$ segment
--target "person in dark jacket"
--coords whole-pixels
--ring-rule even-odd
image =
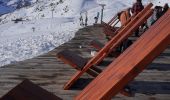
[[[163,7],[159,6],[155,6],[156,14],[157,21],[162,15],[163,13]]]
[[[169,8],[168,4],[165,4],[164,7],[159,6],[155,6],[154,11],[152,15],[148,20],[148,25],[149,27],[155,23],[165,12],[166,14],[166,12]]]
[[[134,17],[136,15],[144,9],[144,7],[142,3],[142,0],[136,0],[136,3],[133,4],[131,11]],[[135,37],[136,35],[138,38],[139,34],[139,29],[137,29],[135,33]]]
[[[163,8],[163,10],[162,14],[166,13],[166,12],[169,8],[169,7],[168,3],[166,3]]]
[[[141,0],[136,0],[136,3],[134,3],[131,10],[133,15],[137,15],[138,13],[144,9],[144,7]]]

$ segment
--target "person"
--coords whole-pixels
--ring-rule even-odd
[[[121,22],[121,26],[125,25],[131,16],[130,12],[130,8],[126,9],[128,10],[123,11],[118,14],[120,22]]]
[[[166,12],[169,8],[169,7],[168,3],[166,3],[163,8],[162,14],[166,13]]]
[[[33,32],[35,32],[35,27],[32,27]]]
[[[130,10],[131,12],[131,8],[127,8],[126,10],[121,12],[119,15],[120,17],[120,21],[122,26],[127,24],[127,21],[130,19],[131,15]],[[122,52],[129,47],[132,43],[132,41],[128,39],[126,39],[126,40],[122,42],[122,43],[117,49],[117,51],[121,53]]]
[[[157,6],[155,7],[156,13],[156,20],[158,20],[162,15],[163,11],[163,7],[159,6]]]
[[[144,7],[142,3],[142,0],[136,0],[136,3],[134,3],[131,10],[133,15],[136,15],[144,9]]]
[[[122,27],[126,22],[126,15],[125,11],[123,11],[119,13],[119,19]]]
[[[155,6],[154,11],[152,16],[152,20],[151,25],[153,24],[165,13],[169,8],[168,4],[165,4],[164,7],[159,6]]]
[[[128,8],[126,11],[127,18],[130,18],[131,16],[131,8]]]
[[[98,21],[100,13],[98,12],[97,11],[97,16],[94,17],[95,23],[96,25],[98,22]]]
[[[142,0],[136,0],[136,3],[133,4],[131,11],[134,17],[136,15],[144,9],[144,7],[142,3]],[[135,37],[136,35],[138,38],[139,34],[139,28],[138,28],[135,33]],[[144,26],[144,25],[143,24],[143,26]]]
[[[80,22],[80,26],[83,26],[84,25],[83,20],[82,14],[80,12],[80,19],[79,17]]]
[[[160,6],[155,6],[154,9],[153,13],[149,19],[148,17],[147,23],[148,27],[152,26],[163,14],[163,10],[161,9],[164,9]]]
[[[133,44],[132,40],[128,39],[127,39],[123,42],[122,47],[121,53],[122,52],[124,52],[127,48]]]
[[[87,16],[88,13],[86,11],[85,16],[86,16],[85,21],[85,26],[87,26],[88,18],[88,14]]]

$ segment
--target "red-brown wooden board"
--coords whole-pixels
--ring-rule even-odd
[[[108,23],[102,22],[102,24],[104,28],[104,32],[105,34],[110,36],[114,36],[113,32],[115,32],[117,30],[113,27],[119,22],[118,15],[117,13]],[[113,26],[113,24],[114,24],[114,25]]]
[[[65,84],[64,89],[69,89],[81,76],[84,73],[90,68],[95,65],[96,65],[101,62],[104,58],[108,56],[108,54],[125,40],[140,26],[150,17],[153,12],[154,11],[149,9],[151,8],[153,4],[150,3],[149,5],[145,7],[146,8],[139,13],[139,14],[134,17],[132,21],[127,24],[126,27],[125,27],[109,41],[97,54],[98,55],[96,55],[90,60],[88,62],[82,70],[78,70],[72,78]]]
[[[104,22],[102,24],[104,28],[103,29],[104,34],[112,37],[115,35],[114,33],[116,30],[117,29],[113,27]]]
[[[170,42],[170,8],[167,13],[160,18],[154,25],[150,27],[150,29],[145,32],[137,41],[120,56],[114,61],[97,77],[74,99],[77,100],[109,100],[115,95],[121,91],[125,85],[126,85],[131,81],[141,72],[146,68],[148,64],[149,64],[162,52],[167,48]]]

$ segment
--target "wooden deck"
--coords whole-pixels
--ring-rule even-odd
[[[98,27],[85,27],[87,28],[80,29],[76,34],[75,38],[50,52],[46,54],[27,60],[13,64],[5,66],[3,66],[0,70],[0,97],[2,96],[19,83],[25,78],[29,79],[38,85],[60,97],[64,99],[65,100],[72,100],[73,97],[78,94],[85,84],[91,81],[92,78],[89,75],[85,74],[75,85],[71,90],[63,90],[63,85],[68,81],[75,71],[76,70],[72,68],[68,65],[64,64],[58,58],[57,60],[55,54],[61,50],[66,49],[67,49],[75,51],[79,54],[84,56],[84,57],[88,58],[90,57],[90,53],[92,49],[88,44],[92,39],[96,39],[101,41],[106,42],[104,35],[102,32],[102,28]],[[148,68],[147,70],[146,70],[137,77],[130,85],[134,93],[135,92],[136,93],[135,97],[127,97],[120,95],[118,95],[112,99],[115,100],[170,100],[170,47],[169,47],[156,59],[153,62]],[[103,68],[112,60],[111,58],[107,58],[100,66]]]

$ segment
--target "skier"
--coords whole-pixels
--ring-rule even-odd
[[[88,20],[88,15],[86,14],[88,14],[86,10],[85,17],[86,15],[85,22],[85,26],[89,25],[87,24]]]
[[[163,10],[162,14],[164,14],[169,8],[169,7],[168,3],[166,3],[163,8]]]
[[[97,12],[97,16],[94,17],[95,23],[96,25],[97,23],[99,18],[99,14],[101,13]]]
[[[144,7],[142,3],[142,0],[136,0],[136,3],[134,3],[132,9],[131,10],[134,17],[136,15],[144,9]],[[136,35],[138,38],[139,34],[139,28],[138,28],[135,33],[135,37]],[[144,25],[143,24],[143,26],[144,26]]]
[[[80,19],[79,17],[80,22],[80,26],[84,26],[82,14],[80,12]]]

